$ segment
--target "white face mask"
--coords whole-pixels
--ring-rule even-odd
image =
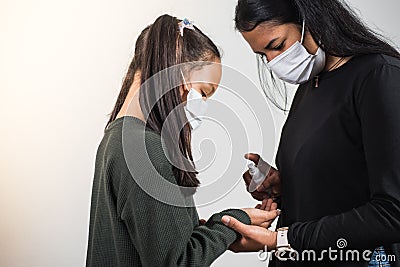
[[[185,83],[185,86],[188,91],[187,100],[184,109],[186,116],[191,126],[192,130],[196,129],[201,125],[202,121],[201,116],[204,116],[206,112],[208,107],[208,103],[204,100],[202,96],[198,91],[193,88],[188,88],[185,78],[182,72],[181,73]]]
[[[301,42],[296,41],[293,45],[281,54],[272,60],[267,64],[277,77],[282,80],[292,84],[300,84],[304,83],[308,81],[313,77],[320,73],[324,68],[326,63],[326,59],[325,52],[319,47],[315,55],[309,54],[305,47],[302,45],[304,36],[304,29],[305,23],[303,20],[303,26],[302,33]]]

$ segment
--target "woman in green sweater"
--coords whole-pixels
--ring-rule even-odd
[[[168,15],[163,15],[141,33],[136,44],[135,55],[132,62],[97,152],[91,204],[89,235],[86,266],[208,266],[241,236],[221,222],[222,215],[229,215],[243,223],[268,227],[278,214],[275,204],[270,202],[261,209],[231,209],[212,215],[208,221],[200,224],[198,215],[193,203],[193,195],[199,185],[193,160],[190,143],[192,130],[200,125],[207,104],[206,100],[216,91],[221,78],[220,53],[212,41],[188,20],[181,21]],[[200,80],[209,82],[193,83]]]

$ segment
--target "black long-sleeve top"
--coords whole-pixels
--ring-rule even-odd
[[[337,241],[344,238],[348,245],[342,249],[372,250],[383,244],[388,254],[396,253],[397,260],[392,266],[400,266],[400,234],[400,60],[384,55],[366,55],[353,58],[338,69],[320,74],[318,89],[313,80],[299,86],[282,133],[276,161],[281,176],[282,188],[282,214],[278,225],[289,227],[288,238],[292,247],[300,252],[312,249],[320,252],[330,247],[338,250]],[[337,261],[333,262],[278,262],[278,266],[368,266],[367,261],[351,262]]]

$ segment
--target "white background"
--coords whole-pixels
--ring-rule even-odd
[[[86,252],[90,198],[96,149],[102,137],[103,129],[118,94],[123,77],[133,54],[133,45],[140,31],[162,14],[167,13],[183,18],[188,17],[207,33],[224,51],[223,63],[234,67],[257,83],[255,58],[239,33],[235,32],[233,22],[236,0],[205,0],[199,1],[177,0],[150,1],[124,0],[109,1],[103,0],[0,0],[0,179],[0,267],[10,267],[84,266]],[[355,6],[370,25],[377,27],[396,43],[400,44],[399,15],[399,0],[351,0],[350,5]],[[199,209],[200,216],[206,218],[213,213],[229,207],[246,207],[255,205],[240,183],[231,193],[220,201]],[[215,262],[214,266],[240,265],[255,266],[266,266],[258,261],[255,254],[235,254],[227,252]],[[280,112],[274,112],[278,135],[285,118]]]

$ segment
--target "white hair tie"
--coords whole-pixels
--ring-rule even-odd
[[[186,17],[185,19],[178,23],[179,27],[179,30],[182,37],[183,37],[184,31],[185,28],[193,30],[195,30],[193,23],[193,21],[189,21]]]

